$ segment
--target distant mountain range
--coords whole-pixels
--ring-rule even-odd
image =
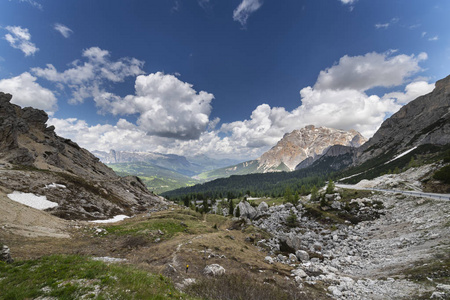
[[[207,181],[219,178],[228,177],[232,175],[241,175],[257,173],[264,173],[286,171],[291,171],[311,165],[315,161],[332,146],[337,145],[347,146],[355,148],[360,146],[367,141],[360,133],[354,130],[347,131],[323,127],[317,127],[310,125],[301,129],[285,134],[283,138],[273,147],[257,159],[241,163],[223,168],[202,173],[195,177]]]
[[[146,152],[128,152],[111,150],[110,153],[97,151],[92,152],[98,157],[122,175],[129,174],[138,175],[144,178],[147,186],[157,192],[165,192],[175,188],[188,186],[198,183],[238,175],[267,173],[284,171],[289,172],[320,165],[320,170],[339,170],[351,166],[359,170],[367,167],[371,168],[382,161],[386,163],[400,153],[426,144],[437,145],[445,145],[450,143],[449,107],[450,81],[450,76],[437,82],[433,92],[420,97],[406,105],[398,112],[385,121],[372,138],[368,141],[358,132],[354,130],[347,131],[310,125],[286,134],[275,146],[255,160],[237,163],[231,160],[217,160],[204,156],[200,156],[188,158],[183,156]],[[423,146],[417,151],[423,151]],[[358,169],[357,165],[364,165]]]
[[[190,157],[186,157],[173,154],[164,154],[152,152],[132,151],[121,151],[111,150],[108,152],[95,150],[91,152],[121,176],[130,175],[139,176],[150,190],[156,193],[160,193],[178,188],[193,185],[204,181],[196,177],[200,173],[216,169],[235,164],[239,161],[228,159],[214,159],[204,155],[199,155]]]
[[[112,150],[108,152],[100,151],[92,151],[98,158],[116,171],[120,175],[135,175],[141,177],[149,189],[158,193],[164,192],[178,188],[233,175],[241,175],[257,173],[264,173],[286,171],[290,171],[310,165],[316,160],[329,148],[334,145],[341,145],[353,147],[359,147],[367,140],[358,132],[353,130],[347,131],[323,127],[317,127],[310,125],[286,134],[273,148],[266,152],[259,159],[238,163],[234,160],[226,159],[217,160],[204,155],[200,155],[192,157],[187,157],[171,154],[164,154],[151,152],[133,151],[118,151]]]
[[[405,168],[415,159],[420,159],[425,162],[438,161],[450,153],[450,75],[444,79],[437,81],[434,90],[430,93],[420,97],[403,106],[399,111],[383,122],[379,129],[370,140],[365,143],[363,138],[356,132],[340,133],[340,138],[332,139],[335,130],[310,126],[286,135],[277,145],[256,160],[243,163],[234,166],[212,171],[199,175],[203,178],[216,178],[233,175],[250,174],[243,176],[232,176],[228,179],[223,178],[188,188],[168,192],[163,195],[173,197],[194,193],[205,193],[212,195],[225,192],[244,192],[248,190],[265,194],[278,188],[278,194],[283,192],[284,187],[289,187],[294,190],[300,187],[310,187],[318,182],[317,178],[335,177],[340,178],[347,177],[346,182],[353,183],[363,179],[371,179],[398,168]],[[302,159],[304,160],[295,166],[296,171],[288,173],[249,174],[260,172],[282,170],[290,171],[295,164]],[[318,146],[313,150],[312,145]],[[325,132],[332,133],[326,136]],[[331,145],[337,142],[341,142],[336,145]]]

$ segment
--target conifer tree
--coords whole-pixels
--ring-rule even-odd
[[[326,189],[326,194],[333,194],[334,192],[335,186],[333,181],[331,180],[329,180],[328,185]]]
[[[229,200],[229,215],[230,215],[232,216],[234,212],[234,207],[233,202],[230,198]]]
[[[235,213],[236,217],[238,217],[239,219],[240,215],[240,209],[238,205],[237,205],[235,209]]]
[[[318,198],[318,190],[316,186],[315,187],[315,184],[311,190],[311,201],[316,201]]]

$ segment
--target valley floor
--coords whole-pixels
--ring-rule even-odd
[[[204,215],[176,206],[163,211],[150,211],[113,224],[97,224],[79,221],[66,221],[9,200],[4,191],[0,190],[0,242],[10,247],[12,257],[19,263],[10,267],[20,269],[21,261],[33,261],[57,254],[92,257],[134,267],[152,274],[161,274],[169,278],[177,288],[187,293],[178,295],[184,299],[304,299],[404,299],[448,299],[450,295],[450,202],[407,195],[368,191],[346,190],[341,192],[343,199],[337,193],[330,208],[321,210],[318,204],[304,199],[297,208],[290,204],[273,206],[254,220],[235,220],[212,214]],[[342,219],[343,205],[354,205],[357,209],[354,217],[360,217],[369,211],[379,217],[351,223]],[[204,274],[205,266],[217,264],[224,268],[226,276],[211,277]],[[287,226],[287,219],[293,212],[296,216],[297,226]],[[9,279],[0,274],[0,291]],[[34,298],[49,296],[52,291],[40,291]],[[403,185],[414,185],[415,178],[401,181]],[[160,299],[171,298],[172,294],[160,295]],[[384,187],[385,181],[380,181],[375,187]]]

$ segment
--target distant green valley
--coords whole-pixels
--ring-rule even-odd
[[[137,176],[142,179],[142,180],[149,190],[159,194],[167,191],[190,186],[200,183],[200,181],[168,169],[145,162],[130,162],[128,163],[121,163],[107,164],[120,176],[125,176],[132,175]]]

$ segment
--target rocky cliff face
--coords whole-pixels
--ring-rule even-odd
[[[165,204],[163,199],[149,192],[137,177],[130,177],[122,178],[117,176],[114,171],[103,164],[93,155],[70,140],[57,136],[53,126],[47,127],[46,122],[48,118],[47,114],[43,111],[28,107],[23,109],[16,105],[10,103],[12,96],[0,92],[0,167],[2,175],[0,179],[0,188],[6,192],[16,191],[29,192],[46,196],[50,201],[57,202],[58,206],[50,211],[54,214],[65,218],[92,219],[106,218],[116,214],[130,214]],[[65,188],[47,188],[53,183],[57,183]]]
[[[259,159],[259,170],[272,171],[282,168],[285,166],[287,170],[291,171],[295,169],[297,165],[304,161],[303,167],[310,165],[317,157],[321,155],[332,146],[339,145],[354,147],[359,147],[367,140],[358,132],[354,130],[347,131],[322,127],[317,127],[310,125],[302,129],[294,131],[284,136],[273,148],[262,155]]]
[[[383,122],[380,128],[370,140],[359,149],[357,165],[371,158],[390,152],[394,155],[405,151],[417,146],[425,144],[445,145],[450,143],[450,75],[444,79],[437,81],[435,88],[431,93],[420,97],[402,107],[399,111]]]

